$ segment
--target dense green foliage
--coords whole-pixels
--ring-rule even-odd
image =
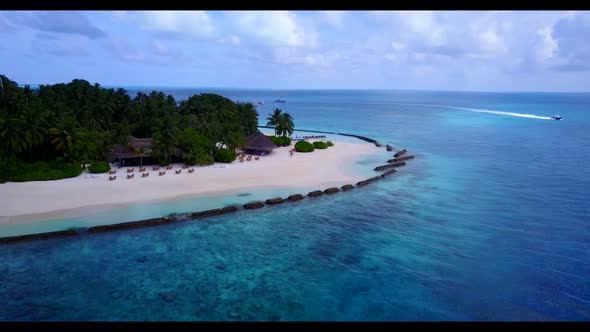
[[[295,144],[295,148],[297,152],[313,152],[314,150],[314,145],[304,140],[300,141]]]
[[[112,151],[116,144],[126,146],[130,136],[141,138],[153,138],[152,157],[164,166],[176,158],[199,164],[210,164],[217,149],[216,143],[231,150],[243,145],[247,135],[257,131],[258,113],[252,103],[238,103],[219,95],[206,93],[189,97],[179,103],[170,95],[155,91],[148,94],[140,92],[132,98],[124,89],[106,89],[97,84],[93,85],[84,80],[75,80],[66,84],[42,85],[37,89],[21,86],[0,74],[0,160],[0,170],[7,167],[8,161],[17,161],[23,165],[47,162],[57,167],[54,162],[63,164],[59,170],[74,162],[78,164],[93,160],[108,161],[113,158]],[[3,171],[0,180],[9,178]],[[134,151],[139,157],[144,151]]]
[[[289,113],[284,113],[277,107],[272,114],[267,117],[267,126],[274,127],[275,131],[275,136],[289,136],[293,134],[294,128],[294,124],[293,119]]]
[[[182,157],[186,165],[193,165],[197,164],[202,165],[208,165],[214,162],[211,151],[214,151],[214,146],[209,140],[194,129],[186,128],[181,133],[179,137],[179,145],[185,152]]]
[[[215,154],[214,153],[215,159],[215,161],[220,162],[226,163],[230,163],[235,160],[237,156],[236,153],[231,150],[223,148],[218,150],[217,150]]]
[[[100,161],[94,161],[96,162],[92,162],[92,163],[88,169],[90,173],[105,173],[111,170],[110,164],[106,162]]]
[[[78,176],[81,172],[81,168],[80,164],[76,162],[66,163],[67,162],[52,161],[48,162],[42,161],[31,163],[27,163],[17,160],[9,167],[6,180],[17,182],[32,181],[38,181],[53,180],[73,177]]]
[[[313,147],[317,149],[327,149],[328,147],[327,143],[320,141],[315,141],[317,142],[313,142]]]
[[[270,140],[278,146],[288,146],[291,144],[291,140],[289,137],[283,136],[267,136]]]
[[[0,183],[2,183],[9,180],[10,179],[10,175],[17,169],[19,161],[14,157],[5,155],[1,150],[0,153]]]
[[[328,147],[334,146],[334,143],[330,141],[327,141],[326,143]]]

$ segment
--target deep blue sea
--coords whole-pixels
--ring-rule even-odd
[[[478,93],[399,91],[327,90],[272,91],[227,89],[163,89],[179,99],[201,92],[214,92],[239,101],[264,101],[259,107],[261,122],[276,106],[292,114],[297,128],[360,134],[405,149],[418,156],[390,178],[345,193],[229,215],[148,228],[0,246],[0,320],[180,320],[221,321],[232,320],[295,321],[500,320],[505,321],[590,320],[590,94],[524,93]],[[546,118],[556,114],[563,116],[561,122]],[[273,103],[275,97],[287,100],[284,104]],[[139,215],[153,207],[143,206]]]

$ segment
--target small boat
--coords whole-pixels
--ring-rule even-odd
[[[561,116],[557,115],[555,115],[550,118],[557,120],[561,120]]]
[[[286,103],[286,100],[283,100],[279,98],[275,99],[275,102],[278,103]]]

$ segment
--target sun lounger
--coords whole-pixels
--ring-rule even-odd
[[[189,168],[188,173],[194,173],[194,167],[193,169],[190,169]]]
[[[134,168],[128,168],[127,171],[127,173],[130,173],[134,172]]]
[[[152,167],[153,171],[157,171],[161,168],[159,167],[156,166]]]
[[[109,176],[109,181],[111,181],[116,180],[117,176]]]
[[[109,174],[116,174],[117,171],[115,170],[111,170],[113,171],[109,171]]]
[[[134,174],[128,174],[127,177],[127,179],[130,179],[134,177]]]
[[[178,169],[180,170],[176,170],[175,173],[176,174],[181,174],[182,170],[183,169]]]
[[[166,171],[160,171],[159,174],[159,176],[162,176],[166,174]]]
[[[149,172],[147,173],[142,173],[142,177],[148,177],[149,176]]]

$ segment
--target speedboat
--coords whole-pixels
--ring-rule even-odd
[[[555,115],[550,118],[557,120],[561,120],[561,116],[557,115]]]
[[[286,103],[286,100],[283,100],[279,98],[275,99],[275,102],[278,103]]]

